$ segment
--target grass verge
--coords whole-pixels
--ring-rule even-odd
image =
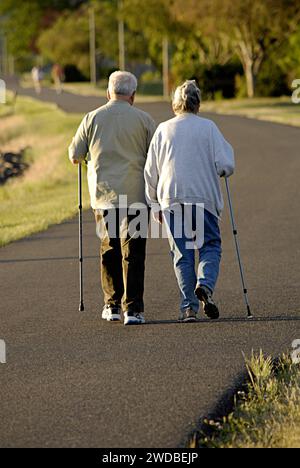
[[[259,356],[254,356],[246,362],[249,378],[245,391],[239,392],[235,399],[233,411],[221,420],[205,420],[203,430],[195,434],[189,444],[189,448],[300,448],[300,369],[298,365],[293,364],[289,356],[284,355],[274,363],[271,357],[265,358],[262,351]]]
[[[80,115],[66,114],[51,104],[47,104],[25,97],[19,97],[13,108],[11,102],[12,98],[9,94],[7,105],[0,106],[0,152],[18,152],[25,149],[25,158],[31,167],[20,177],[10,180],[4,185],[0,187],[0,247],[31,234],[47,229],[50,225],[59,223],[74,216],[77,211],[77,168],[72,167],[68,159],[67,148],[81,119]],[[84,180],[84,206],[87,207],[89,203],[87,185]]]
[[[280,98],[266,98],[244,99],[233,99],[217,101],[204,102],[202,108],[203,112],[214,112],[222,114],[234,115],[238,115],[265,121],[269,121],[296,126],[300,126],[300,105],[293,104],[290,97],[282,97]]]

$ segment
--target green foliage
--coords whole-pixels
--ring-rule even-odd
[[[165,35],[169,35],[171,37],[175,35],[179,24],[176,20],[172,12],[172,0],[147,0],[146,2],[142,2],[139,0],[123,0],[123,8],[122,12],[126,22],[131,29],[135,31],[141,31],[141,17],[143,21],[142,27],[144,36],[150,39],[154,36],[153,35],[161,40]]]
[[[290,94],[289,78],[289,74],[280,67],[277,62],[277,58],[274,54],[270,54],[267,60],[263,62],[260,72],[257,78],[256,88],[256,92],[257,96],[265,97],[270,96],[278,97]]]
[[[300,16],[300,1],[292,2],[288,0],[243,0],[230,1],[214,0],[199,2],[195,0],[176,0],[178,14],[189,24],[192,29],[201,31],[202,38],[200,40],[201,48],[208,51],[212,58],[215,50],[219,51],[224,45],[238,56],[243,67],[247,82],[247,96],[252,97],[255,91],[255,85],[263,63],[273,51],[280,55],[280,49],[290,36],[297,28]],[[210,47],[205,47],[208,37]]]
[[[142,74],[142,83],[144,84],[156,82],[160,82],[161,80],[161,74],[157,71],[148,71]]]
[[[43,31],[38,40],[38,46],[41,54],[47,59],[53,62],[57,62],[64,66],[75,65],[84,76],[88,77],[90,72],[89,39],[89,5],[84,5],[72,12],[66,10],[54,23],[51,27]],[[105,58],[116,62],[118,55],[118,25],[115,7],[115,3],[108,0],[92,2],[95,10],[96,44],[98,63]],[[135,39],[134,44],[138,45],[138,38]],[[139,48],[144,51],[145,45]]]
[[[288,84],[290,85],[294,79],[298,79],[300,76],[300,57],[299,53],[300,47],[300,27],[298,26],[297,30],[289,36],[287,43],[281,46],[280,51],[280,56],[276,57],[276,61],[281,70],[287,77]]]
[[[188,38],[182,38],[177,42],[177,46],[173,53],[172,60],[172,68],[173,82],[174,86],[187,79],[196,79],[203,91],[203,99],[215,99],[221,96],[227,98],[235,97],[235,76],[239,73],[243,72],[238,62],[231,60],[224,64],[219,64],[217,60],[210,63],[206,63],[202,60],[200,47],[194,42],[190,42]]]
[[[126,62],[129,69],[134,69],[137,64],[153,64],[161,73],[162,65],[162,39],[167,35],[170,45],[171,69],[170,79],[172,86],[189,77],[198,77],[208,96],[222,95],[226,97],[232,96],[236,85],[237,96],[252,95],[255,89],[257,95],[279,95],[287,92],[288,86],[293,79],[300,77],[300,61],[298,52],[300,45],[300,1],[280,0],[235,0],[160,0],[0,0],[0,25],[7,32],[9,52],[15,56],[17,69],[29,69],[34,62],[33,57],[41,53],[41,63],[45,60],[77,68],[84,77],[89,77],[89,7],[93,6],[95,10],[98,78],[106,78],[108,73],[118,65],[118,22],[121,17],[125,23],[125,38]]]
[[[198,76],[198,81],[202,73],[203,68],[201,64],[197,47],[194,43],[189,41],[189,38],[182,37],[178,39],[176,48],[173,54],[172,59],[172,73],[174,78],[174,82],[177,84],[185,79],[187,79]]]
[[[39,34],[45,26],[51,24],[59,12],[67,8],[76,8],[79,4],[84,2],[84,0],[29,0],[25,1],[21,0],[1,0],[0,5],[0,15],[4,23],[4,28],[9,40],[9,50],[17,59],[27,55],[31,52],[36,52],[35,42]]]
[[[162,41],[165,36],[168,36],[169,40],[175,44],[180,36],[187,32],[185,25],[178,20],[173,13],[173,0],[148,0],[144,3],[139,0],[123,0],[123,8],[122,13],[128,29],[142,36],[144,40],[144,47],[143,56],[147,49],[148,55],[152,62],[157,68],[161,69],[162,65]],[[131,47],[129,43],[129,52]]]
[[[51,28],[44,31],[39,37],[38,44],[40,51],[45,58],[53,62],[57,62],[64,66],[71,64],[76,64],[79,70],[85,75],[89,75],[89,22],[87,12],[82,9],[71,14],[65,13],[61,15]]]
[[[17,58],[24,55],[28,55],[29,53],[34,51],[33,43],[38,34],[42,15],[42,11],[37,2],[30,2],[7,0],[0,3],[0,14],[7,14],[4,23],[4,29],[7,34],[10,52]]]

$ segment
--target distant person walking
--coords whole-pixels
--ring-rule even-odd
[[[109,321],[121,321],[121,308],[124,313],[124,325],[144,323],[144,304],[143,299],[147,229],[148,225],[148,210],[145,199],[144,168],[148,150],[155,128],[155,123],[149,115],[133,106],[137,87],[137,78],[130,73],[118,71],[110,75],[107,95],[109,103],[86,115],[81,124],[69,149],[70,160],[75,164],[81,162],[88,154],[88,180],[91,199],[91,205],[94,210],[101,239],[101,279],[105,304],[102,314],[102,318]],[[138,212],[132,207],[138,202],[138,211],[144,210],[146,217],[146,232],[140,236],[133,224]]]
[[[57,63],[53,65],[51,72],[52,80],[53,80],[56,92],[58,95],[62,93],[63,89],[64,73],[64,72],[63,68]]]
[[[42,74],[41,70],[39,66],[34,66],[32,69],[31,73],[32,79],[36,94],[41,94],[41,90],[42,90],[41,86]]]
[[[212,297],[218,277],[221,257],[221,239],[218,220],[223,208],[223,200],[219,180],[220,176],[230,176],[234,170],[234,154],[231,145],[226,141],[214,122],[198,116],[202,94],[194,81],[187,81],[177,88],[173,100],[173,107],[176,117],[159,125],[152,140],[145,169],[146,195],[149,205],[158,206],[162,213],[161,218],[165,223],[172,254],[175,272],[181,294],[179,321],[196,321],[199,308],[199,300],[201,301],[206,315],[213,320],[219,318],[219,311]],[[194,232],[197,225],[197,215],[201,218],[198,210],[203,203],[202,220],[203,233]],[[200,260],[197,276],[195,272],[195,249],[198,249]],[[204,236],[201,245],[197,245],[195,240],[200,233]]]

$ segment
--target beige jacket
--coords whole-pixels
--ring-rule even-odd
[[[119,206],[119,195],[127,195],[127,205],[134,203],[145,203],[145,187],[143,173],[149,146],[156,127],[154,122],[148,114],[123,101],[109,101],[106,105],[86,115],[81,123],[69,148],[69,157],[71,161],[83,161],[87,155],[88,169],[88,182],[92,209],[106,209]]]

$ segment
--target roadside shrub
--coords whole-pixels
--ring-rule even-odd
[[[87,79],[81,72],[77,67],[76,65],[71,64],[64,66],[64,70],[65,80],[67,82],[82,82],[87,81]]]

